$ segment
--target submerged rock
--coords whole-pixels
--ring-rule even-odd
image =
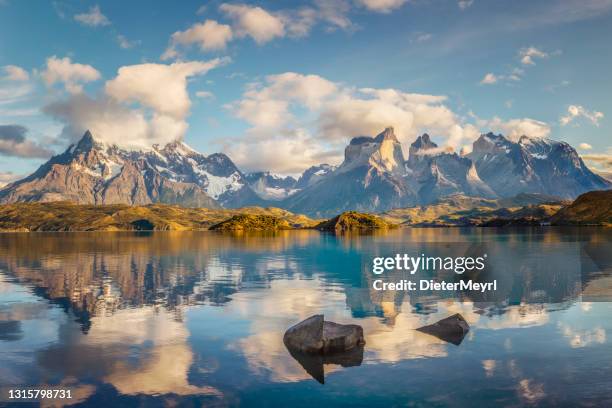
[[[284,335],[283,340],[287,348],[307,353],[312,353],[321,352],[323,348],[323,333],[324,315],[314,315],[289,328]]]
[[[421,327],[415,330],[437,337],[442,340],[459,346],[469,331],[469,326],[467,322],[460,313],[456,314],[445,318],[433,324]]]
[[[315,353],[324,354],[348,351],[358,346],[365,344],[362,327],[358,325],[344,325],[332,322],[326,322],[323,315],[314,315],[291,327],[285,332],[283,340],[288,349],[305,353]]]

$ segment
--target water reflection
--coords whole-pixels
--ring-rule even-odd
[[[129,405],[157,398],[170,405],[191,397],[227,405],[248,405],[250,396],[261,390],[291,385],[293,394],[314,391],[305,384],[334,376],[324,387],[349,398],[395,384],[422,389],[421,402],[436,396],[442,405],[459,397],[451,393],[440,396],[438,372],[455,369],[490,380],[496,400],[521,404],[537,404],[562,389],[557,376],[535,369],[527,356],[530,348],[539,352],[535,362],[549,364],[554,371],[571,369],[548,354],[552,351],[566,355],[574,350],[588,351],[607,346],[609,303],[599,303],[611,294],[610,232],[604,229],[549,230],[411,229],[364,236],[333,236],[311,231],[287,231],[265,235],[226,235],[203,232],[157,233],[0,234],[0,341],[3,347],[0,368],[0,385],[46,384],[71,386],[81,402],[118,399]],[[451,256],[488,253],[489,264],[484,274],[465,276],[479,280],[499,280],[496,294],[373,291],[370,259],[404,252]],[[357,323],[364,327],[367,347],[357,356],[328,360],[291,356],[282,342],[282,332],[291,325],[317,312],[338,323]],[[450,350],[447,342],[414,329],[460,312],[473,328],[459,348]],[[612,373],[612,355],[594,353],[581,355],[585,364],[599,363],[600,373]],[[394,374],[381,372],[377,367],[391,367],[395,370],[418,370],[420,374],[400,381]],[[586,400],[609,393],[609,387],[601,384],[590,388]],[[286,387],[269,396],[289,402]],[[382,376],[382,384],[368,383],[372,375]],[[386,275],[391,280],[407,278],[399,272]],[[459,390],[464,380],[450,374]],[[442,272],[431,272],[430,278],[443,278]],[[403,395],[386,392],[390,401]],[[521,330],[530,330],[530,336],[520,336]],[[587,294],[592,303],[580,303]],[[273,398],[271,405],[283,405]]]

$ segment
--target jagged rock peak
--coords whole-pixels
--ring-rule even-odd
[[[100,148],[104,146],[103,143],[95,139],[92,133],[88,129],[81,138],[76,144],[75,149],[77,151],[88,151],[94,148]],[[71,145],[69,149],[73,147]]]
[[[175,152],[182,155],[186,156],[195,155],[200,155],[200,154],[181,140],[178,139],[173,141],[166,144],[162,150],[166,152]]]
[[[411,148],[419,149],[428,149],[437,148],[438,146],[437,144],[431,141],[430,136],[426,133],[424,133],[424,134],[420,136],[412,143]]]
[[[399,143],[399,142],[394,132],[394,127],[387,127],[379,134],[375,137],[365,136],[359,136],[355,137],[350,141],[350,145],[357,145],[371,143],[381,143],[387,140],[390,141]]]
[[[480,139],[486,138],[496,140],[507,140],[506,137],[501,134],[496,134],[492,132],[489,132],[485,134],[481,134]]]
[[[352,145],[357,145],[369,143],[373,143],[374,142],[374,138],[367,136],[360,136],[352,138],[349,144]]]
[[[395,142],[399,142],[394,132],[394,128],[390,126],[386,128],[385,128],[383,132],[382,132],[374,138],[374,142],[380,143],[384,141],[385,140],[390,140]]]

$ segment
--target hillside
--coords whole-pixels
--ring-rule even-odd
[[[458,226],[485,225],[494,220],[514,220],[523,219],[541,221],[546,221],[562,207],[570,203],[551,196],[536,194],[520,194],[513,197],[501,199],[487,199],[470,197],[462,195],[455,195],[444,198],[428,206],[418,206],[392,210],[381,214],[382,218],[389,222],[410,226]]]
[[[19,203],[0,206],[0,231],[105,231],[134,230],[207,230],[212,226],[237,215],[269,216],[280,220],[291,228],[310,227],[316,225],[318,221],[277,208],[248,207],[235,210],[223,210],[199,208],[188,208],[159,204],[144,206],[132,206],[121,204],[96,206],[92,205],[80,205],[64,202],[54,202],[52,203]]]
[[[605,191],[595,191],[586,193],[581,195],[571,204],[563,208],[552,217],[551,222],[554,225],[601,225],[612,226],[612,189]]]
[[[239,214],[241,215],[235,215],[230,218],[210,227],[211,230],[224,231],[270,231],[282,229],[292,229],[292,227],[288,221],[284,219],[275,216],[269,215]]]
[[[363,231],[381,229],[386,229],[396,227],[396,225],[388,222],[377,216],[353,211],[348,211],[326,221],[319,223],[316,227],[317,229],[327,231],[343,232],[348,231]]]

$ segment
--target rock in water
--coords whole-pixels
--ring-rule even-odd
[[[283,340],[286,346],[291,349],[308,353],[313,353],[320,352],[323,348],[323,333],[324,315],[314,315],[291,327],[285,332]]]
[[[327,353],[342,352],[350,350],[360,345],[365,344],[362,327],[358,325],[344,325],[332,322],[325,321],[323,325],[323,353]]]
[[[456,345],[460,345],[466,335],[469,331],[469,326],[466,320],[458,313],[443,319],[433,324],[421,327],[415,330],[435,336],[442,340]]]
[[[331,322],[324,322],[324,315],[314,315],[288,329],[285,334],[283,339],[286,346],[290,349],[307,353],[317,353],[324,354],[348,351],[358,346],[365,344],[362,327],[357,325],[344,325]]]

